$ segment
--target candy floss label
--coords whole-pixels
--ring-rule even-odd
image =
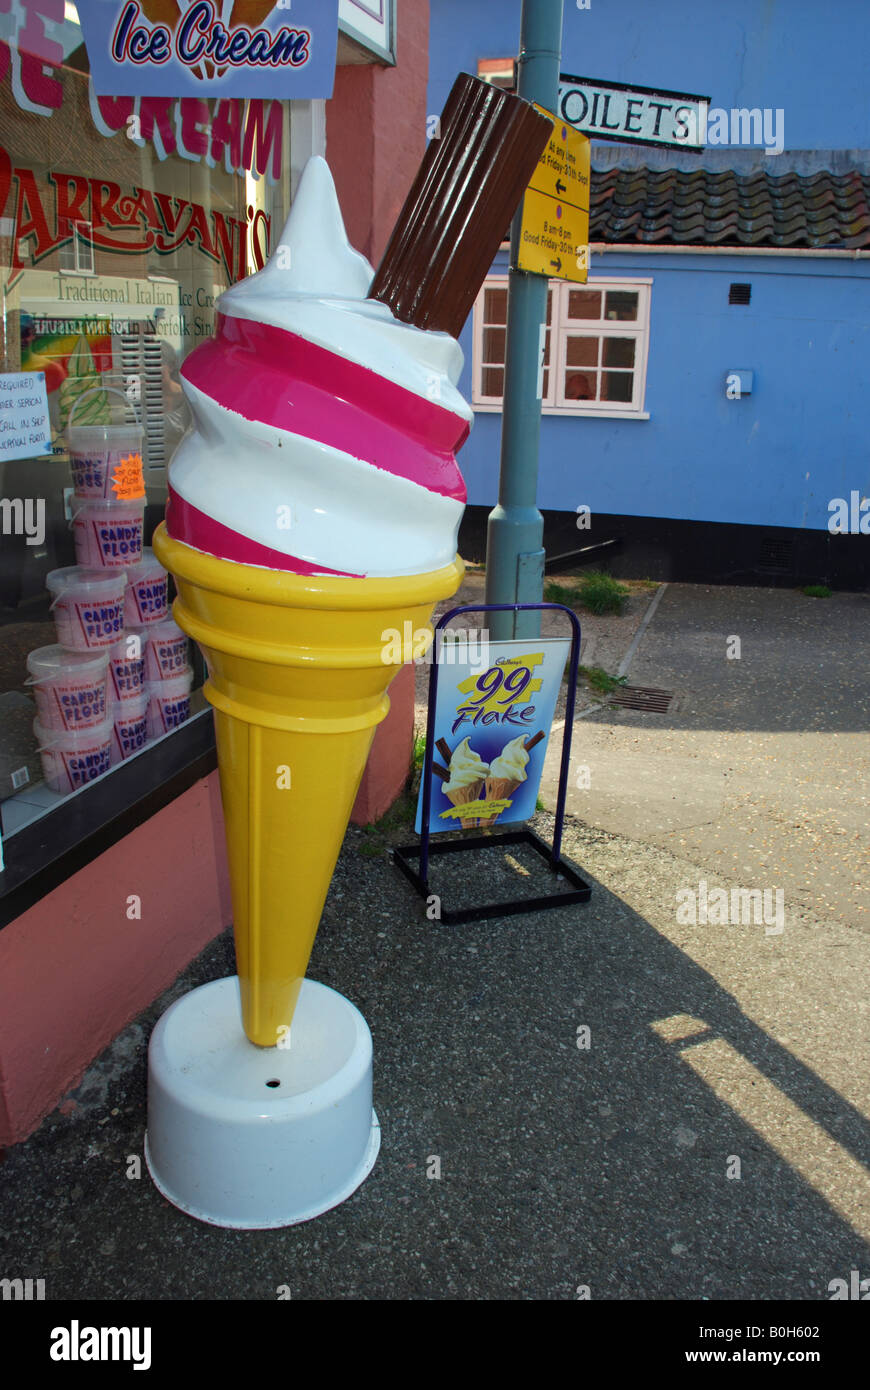
[[[147,719],[144,715],[132,721],[117,721],[114,726],[122,757],[126,757],[142,748],[147,740]]]
[[[158,697],[158,704],[161,721],[165,730],[168,730],[179,725],[188,719],[190,706],[190,696],[185,696],[178,699],[167,700]]]
[[[140,617],[143,621],[157,614],[163,614],[167,606],[167,578],[153,582],[145,581],[136,583],[131,586],[134,600]]]
[[[110,750],[108,746],[96,750],[78,753],[59,752],[73,788],[77,788],[95,779],[110,769]]]
[[[141,693],[144,681],[144,659],[125,661],[113,661],[110,668],[116,697],[121,698]]]
[[[105,487],[106,471],[106,465],[102,459],[91,459],[83,458],[72,455],[71,462],[75,487],[79,493],[91,493],[102,495]]]
[[[187,637],[183,637],[165,642],[154,642],[154,649],[160,669],[164,677],[179,674],[185,669],[187,662]]]
[[[105,561],[113,560],[122,561],[141,557],[142,542],[142,522],[132,524],[93,523],[101,554]]]
[[[105,717],[105,687],[99,686],[94,688],[55,692],[64,722],[67,728],[98,723]]]
[[[81,630],[88,645],[106,645],[120,636],[123,631],[123,599],[105,605],[74,605]]]

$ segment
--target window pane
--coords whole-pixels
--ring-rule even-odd
[[[628,338],[605,338],[604,343],[604,352],[603,365],[609,367],[633,367],[635,363],[635,340]]]
[[[608,320],[637,321],[639,294],[635,291],[607,291],[606,296],[606,307],[605,316]]]
[[[545,340],[544,361],[548,366],[550,362],[550,347],[551,333],[548,329],[545,335]]]
[[[584,290],[571,290],[569,294],[568,316],[573,319],[584,319],[599,320],[601,316],[601,306],[602,296],[600,292]]]
[[[0,373],[42,374],[47,395],[50,441],[32,458],[6,446],[0,453],[0,499],[15,500],[23,515],[13,534],[0,534],[0,817],[7,835],[204,707],[201,657],[184,639],[164,640],[156,620],[167,598],[167,580],[159,565],[146,570],[133,582],[142,539],[147,545],[166,504],[168,460],[192,422],[178,370],[189,352],[214,332],[216,296],[264,259],[275,244],[290,201],[284,103],[268,102],[262,108],[216,97],[164,109],[133,144],[122,113],[111,102],[99,116],[93,103],[74,5],[52,32],[73,64],[53,67],[50,81],[38,65],[20,85],[0,82],[0,162],[14,165],[15,185],[0,170]],[[60,643],[97,658],[90,667],[61,659],[54,684],[47,674],[28,684],[46,659],[32,654]],[[40,16],[65,16],[60,0],[0,12],[1,37],[8,42],[29,10]],[[157,680],[195,664],[191,705],[179,689],[170,702]],[[249,178],[244,162],[275,163],[279,182]],[[79,568],[104,568],[103,588],[87,592]],[[192,148],[183,158],[181,125],[193,115],[198,124],[184,138]],[[94,524],[94,509],[118,502],[118,512]],[[38,84],[44,110],[25,110]],[[62,745],[94,729],[93,744]],[[49,729],[52,746],[34,729],[35,716]],[[146,670],[127,635],[140,639]],[[172,750],[166,750],[166,774],[175,773]],[[149,680],[158,690],[132,697]]]
[[[483,335],[483,363],[503,364],[505,359],[505,350],[506,330],[502,328],[485,328]]]
[[[547,296],[546,324],[550,325],[552,320],[552,313],[553,291],[550,289]]]
[[[565,396],[567,400],[595,400],[597,387],[597,373],[592,371],[584,372],[574,372],[570,371],[565,373]]]
[[[482,373],[482,395],[487,396],[502,397],[504,388],[504,368],[490,368],[484,367]]]
[[[633,390],[633,374],[628,372],[604,372],[602,376],[602,387],[601,400],[631,403]]]
[[[596,367],[598,363],[599,338],[595,337],[582,337],[578,335],[573,335],[568,338],[567,345],[566,361],[568,366],[589,366]]]
[[[484,304],[484,319],[485,323],[506,324],[507,305],[507,288],[490,288],[485,291]]]
[[[546,398],[548,392],[549,386],[549,371],[545,370],[543,374],[543,397]]]

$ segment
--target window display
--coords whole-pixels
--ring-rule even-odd
[[[165,507],[167,463],[191,423],[178,372],[189,351],[214,332],[215,301],[223,290],[266,262],[273,226],[282,227],[289,205],[289,104],[280,101],[96,97],[74,5],[35,0],[23,23],[13,10],[0,19],[0,384],[0,475],[0,824],[4,839],[133,756],[146,757],[153,741],[171,736],[191,718],[211,718],[201,694],[203,662],[170,616],[171,585],[148,545]]]

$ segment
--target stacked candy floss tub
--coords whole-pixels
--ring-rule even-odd
[[[77,565],[91,569],[121,569],[141,562],[145,496],[141,451],[143,430],[137,421],[126,418],[133,409],[122,392],[109,386],[86,390],[76,401],[70,414],[67,436],[75,495],[73,525]],[[103,417],[94,423],[81,423],[96,414]]]
[[[79,407],[92,398],[84,417],[109,413],[106,408],[110,393],[127,403],[122,394],[109,387],[85,392],[74,405],[67,433],[74,486],[73,527],[77,564],[52,571],[47,577],[58,644],[37,649],[27,657],[28,683],[33,686],[37,712],[34,728],[48,787],[64,795],[94,779],[188,717],[192,674],[187,664],[187,639],[169,618],[166,571],[142,543],[145,501],[141,454],[142,429],[136,422],[74,423]],[[152,696],[149,684],[159,684],[159,693]]]
[[[148,702],[148,738],[160,737],[188,719],[190,711],[190,696],[193,672],[188,662],[188,641],[186,633],[170,618],[148,629],[145,647],[145,685]]]

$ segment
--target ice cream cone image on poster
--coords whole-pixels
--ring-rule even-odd
[[[527,735],[523,734],[507,743],[500,754],[490,764],[485,790],[486,800],[501,800],[512,797],[517,789],[526,779],[527,774],[525,770],[530,759],[525,744]],[[499,819],[497,814],[493,819]]]
[[[466,738],[454,751],[450,759],[448,770],[449,778],[442,784],[442,791],[452,805],[458,807],[479,801],[489,768],[470,747],[470,739]],[[472,828],[482,823],[476,815],[466,818],[460,817],[459,823],[462,828]]]

